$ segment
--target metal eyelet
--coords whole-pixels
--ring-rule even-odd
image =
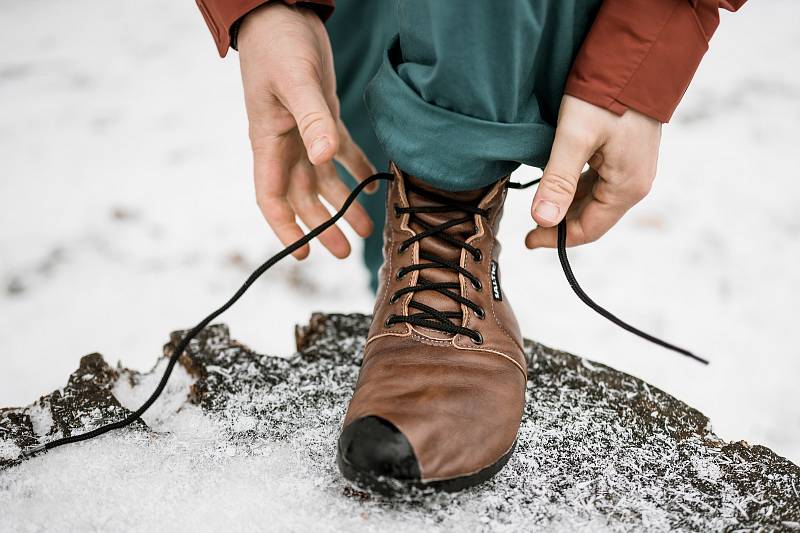
[[[393,206],[395,218],[400,218],[401,216],[401,214],[399,212],[399,208],[398,204],[395,203]]]
[[[474,345],[482,345],[484,341],[483,336],[478,332],[476,332],[477,338],[471,337],[470,337]]]
[[[400,280],[405,276],[406,272],[405,273],[402,269],[398,269],[396,276],[396,280]]]
[[[481,292],[482,290],[482,283],[479,281],[481,280],[473,280],[472,283],[473,286],[476,291]]]
[[[404,246],[401,244],[398,248],[398,255],[402,255],[408,248]]]
[[[476,317],[482,320],[485,319],[486,314],[484,309],[482,308],[478,308],[478,309],[474,311]]]
[[[393,324],[390,322],[394,315],[389,315],[386,319],[384,323],[384,327],[386,328],[390,328]]]
[[[473,258],[476,262],[480,263],[482,261],[483,257],[481,250],[476,250],[476,252],[477,253],[473,254]]]
[[[396,293],[390,297],[389,302],[391,304],[395,304],[399,299],[399,295]]]

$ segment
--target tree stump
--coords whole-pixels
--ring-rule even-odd
[[[800,468],[763,446],[719,440],[705,415],[631,375],[526,340],[529,374],[527,403],[515,455],[495,479],[458,494],[416,494],[403,499],[389,499],[350,488],[337,472],[334,457],[336,438],[358,371],[370,316],[314,314],[307,326],[296,327],[297,353],[288,358],[258,354],[231,338],[226,325],[213,325],[193,341],[163,396],[139,424],[99,439],[58,449],[25,461],[18,458],[21,449],[122,418],[149,394],[163,370],[164,358],[148,374],[108,365],[99,354],[85,355],[65,386],[27,407],[0,409],[0,530],[160,529],[235,530],[260,529],[462,529],[652,531],[800,531]],[[184,332],[175,332],[164,350],[168,354]]]

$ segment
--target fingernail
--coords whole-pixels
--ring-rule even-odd
[[[560,210],[558,206],[548,201],[540,201],[535,208],[535,214],[542,219],[549,222],[556,222],[558,219]]]
[[[312,142],[310,150],[310,157],[315,160],[321,156],[329,147],[329,140],[325,137],[320,137]]]

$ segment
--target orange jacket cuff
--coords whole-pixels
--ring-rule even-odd
[[[719,8],[736,11],[746,0],[605,0],[579,53],[566,84],[565,93],[602,107],[620,115],[631,108],[662,122],[668,122],[686,90],[708,47],[708,43],[719,23]]]

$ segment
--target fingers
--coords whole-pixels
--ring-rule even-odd
[[[267,198],[259,202],[259,205],[265,218],[275,234],[284,246],[288,246],[304,236],[304,231],[296,222],[294,209],[285,198]],[[309,256],[309,245],[304,245],[293,253],[294,258],[301,260]]]
[[[585,205],[578,217],[567,220],[567,246],[572,247],[590,243],[597,240],[619,221],[627,210],[608,205],[593,199]],[[529,232],[525,239],[526,246],[531,249],[540,248],[555,248],[557,244],[557,227],[539,227]]]
[[[581,200],[576,209],[567,219],[567,240],[566,245],[569,247],[581,245],[596,241],[606,233],[622,218],[625,213],[643,197],[637,194],[633,195],[623,190],[619,190],[599,176],[590,193]],[[540,226],[527,234],[526,239],[526,246],[531,249],[540,248],[555,248],[557,244],[557,228]]]
[[[335,159],[353,176],[356,181],[360,182],[376,173],[377,171],[362,150],[352,139],[343,122],[338,122],[339,129],[340,147]],[[378,183],[374,182],[364,190],[368,193],[373,193],[377,191],[379,187]]]
[[[326,222],[332,215],[319,199],[318,183],[314,168],[306,167],[293,175],[291,186],[288,193],[288,200],[297,215],[307,228],[312,229]],[[341,229],[334,225],[319,235],[318,240],[331,254],[340,259],[348,256],[351,250],[350,246]]]
[[[312,79],[307,83],[298,83],[291,86],[281,98],[289,111],[294,118],[307,153],[308,160],[314,165],[318,165],[331,161],[340,149],[339,142],[339,133],[337,123],[329,107],[320,84]]]
[[[596,148],[586,137],[564,128],[557,128],[556,135],[550,157],[532,204],[532,216],[538,225],[544,227],[552,227],[558,224],[565,215],[573,199],[582,169]]]
[[[339,177],[335,167],[330,163],[317,168],[319,193],[337,210],[340,209],[351,192]],[[344,218],[353,229],[360,237],[365,238],[371,234],[374,228],[373,222],[364,208],[358,201],[352,203],[344,215]]]
[[[301,227],[297,224],[294,210],[288,201],[286,196],[289,185],[289,172],[287,164],[279,157],[271,157],[269,152],[254,151],[254,169],[256,196],[257,204],[267,222],[282,244],[287,246],[302,237],[304,233]],[[309,253],[309,246],[305,245],[292,254],[297,259],[305,259]]]
[[[253,146],[255,184],[257,201],[263,215],[275,234],[284,245],[289,245],[303,236],[305,232],[297,222],[298,217],[307,228],[312,229],[327,221],[332,215],[320,200],[320,196],[329,202],[336,210],[340,209],[351,192],[340,179],[332,161],[315,167],[310,165],[302,155],[302,146],[290,136],[281,136]],[[337,258],[347,257],[352,249],[340,229],[334,226],[319,235],[318,240]],[[366,237],[373,232],[373,223],[361,204],[354,201],[343,216],[360,237]],[[306,259],[310,250],[307,244],[292,254],[298,259]]]

